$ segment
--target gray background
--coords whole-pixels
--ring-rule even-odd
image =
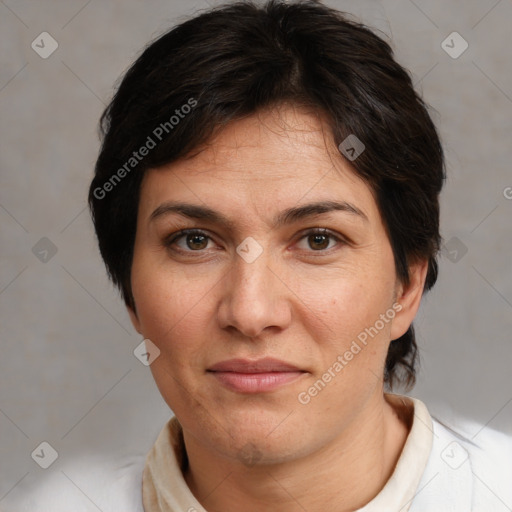
[[[146,452],[170,414],[148,371],[132,354],[141,339],[132,328],[121,300],[106,278],[86,207],[86,194],[98,148],[97,121],[112,92],[114,83],[148,41],[182,18],[217,2],[191,1],[40,1],[6,0],[0,3],[0,116],[1,166],[0,209],[1,236],[0,301],[1,312],[0,405],[0,508],[51,471],[59,471],[65,462],[90,453]],[[331,1],[325,3],[349,12],[391,37],[397,59],[411,71],[417,87],[430,105],[445,145],[449,178],[442,197],[442,233],[446,244],[440,264],[440,279],[434,290],[425,297],[416,323],[422,355],[422,368],[417,386],[410,394],[424,400],[434,413],[451,414],[450,410],[512,434],[511,342],[512,316],[511,228],[512,196],[511,152],[512,106],[511,32],[512,0],[435,0]],[[37,466],[29,454],[43,441],[47,441],[59,452],[59,459],[46,471]],[[455,60],[442,49],[441,42],[455,30],[469,43],[469,48]],[[30,45],[45,30],[57,40],[59,47],[48,59],[42,59]],[[41,261],[46,245],[46,236],[58,250]]]

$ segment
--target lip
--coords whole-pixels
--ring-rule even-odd
[[[265,358],[257,360],[237,359],[228,360],[217,363],[208,369],[207,371],[223,385],[231,390],[242,393],[258,393],[271,391],[277,389],[298,379],[307,372],[287,362],[272,358]]]
[[[241,358],[227,360],[217,363],[207,370],[209,371],[220,372],[232,372],[252,374],[258,373],[279,372],[294,372],[301,371],[298,367],[275,358],[266,357],[261,359],[256,360],[240,359]]]

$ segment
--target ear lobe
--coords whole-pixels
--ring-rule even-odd
[[[128,312],[133,326],[138,333],[142,335],[141,329],[140,322],[135,311],[129,306],[127,306],[127,310]]]
[[[408,286],[400,285],[396,301],[401,307],[393,320],[391,328],[391,340],[398,339],[407,332],[419,308],[424,288],[428,267],[428,260],[422,260],[409,266],[410,280]]]

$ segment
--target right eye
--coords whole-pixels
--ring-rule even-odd
[[[165,239],[164,244],[166,247],[172,250],[177,250],[173,247],[175,246],[179,247],[178,252],[184,252],[188,253],[195,252],[201,252],[207,248],[208,240],[213,240],[204,231],[197,229],[184,229],[170,235]],[[181,244],[177,242],[184,240]]]

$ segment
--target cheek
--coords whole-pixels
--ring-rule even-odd
[[[310,334],[316,345],[313,353],[319,364],[315,365],[315,372],[310,381],[302,390],[307,394],[311,390],[314,403],[313,407],[320,411],[333,408],[348,416],[352,410],[357,410],[357,404],[364,403],[366,399],[382,381],[382,375],[389,343],[389,335],[394,311],[392,307],[393,290],[389,279],[365,280],[354,274],[349,280],[345,273],[345,279],[325,281],[321,293],[316,287],[304,288],[302,293],[307,305],[308,315],[311,321]]]
[[[367,267],[359,269],[344,269],[338,272],[325,272],[323,276],[318,275],[305,277],[302,275],[295,283],[297,294],[304,306],[305,318],[309,317],[322,332],[327,333],[329,337],[339,341],[356,336],[362,330],[374,324],[381,314],[390,308],[393,295],[393,282],[390,277]]]
[[[154,261],[145,261],[141,258],[134,260],[132,271],[132,289],[137,308],[137,313],[143,337],[150,339],[160,349],[160,354],[150,366],[154,380],[162,396],[173,411],[187,411],[201,406],[203,391],[198,385],[198,371],[209,351],[209,337],[205,337],[205,332],[212,332],[205,324],[212,313],[205,310],[208,304],[208,291],[212,289],[215,279],[208,286],[201,277],[190,278],[183,271],[171,272],[158,266]]]
[[[201,328],[199,322],[205,318],[204,308],[207,303],[207,294],[212,288],[215,282],[211,275],[206,277],[197,272],[193,277],[191,272],[164,266],[143,255],[134,259],[132,270],[132,288],[137,310],[137,314],[143,335],[151,340],[163,351],[180,353],[184,350],[188,352],[193,349],[194,341],[197,337],[197,333]]]

